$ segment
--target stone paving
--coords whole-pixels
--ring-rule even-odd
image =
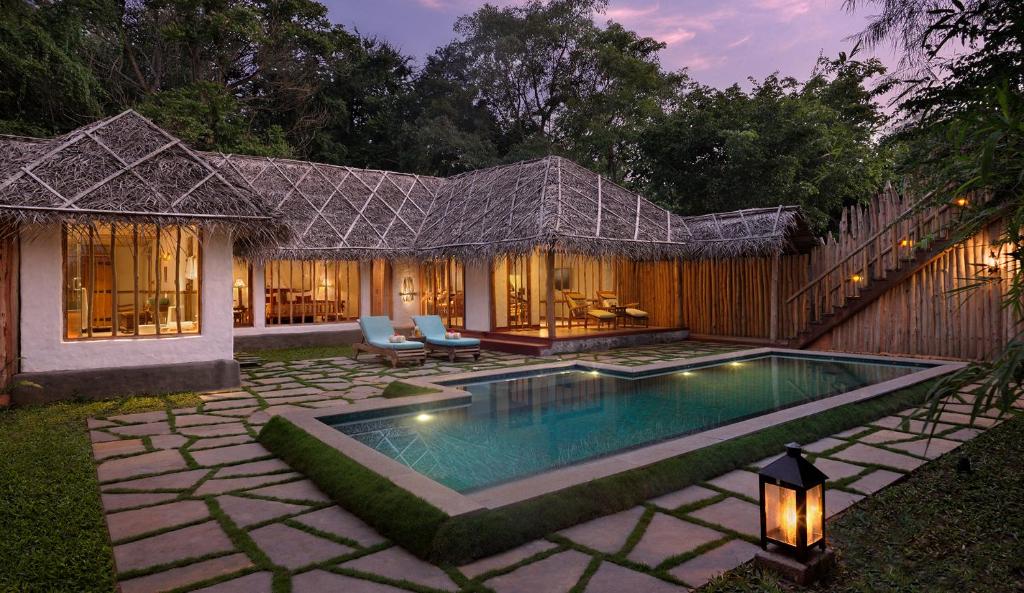
[[[701,586],[716,575],[751,559],[757,548],[756,469],[777,457],[777,453],[750,467],[659,497],[632,509],[575,526],[513,550],[460,567],[434,567],[393,545],[356,517],[332,503],[315,486],[254,441],[260,426],[281,410],[337,405],[376,396],[394,378],[512,367],[552,360],[487,352],[479,361],[453,364],[432,359],[425,366],[391,369],[369,359],[358,363],[345,358],[274,363],[246,370],[242,391],[201,395],[204,403],[195,408],[114,416],[89,421],[101,491],[122,593],[186,591],[263,593],[288,584],[293,592],[342,591],[356,593],[490,591],[497,593],[558,593],[573,589],[590,593],[627,591],[678,592]],[[910,410],[808,445],[811,457],[830,475],[828,509],[830,516],[904,477],[910,471],[979,434],[979,428],[967,428],[968,417],[959,409],[945,413],[938,437],[930,445],[914,432],[923,410]],[[716,354],[736,347],[685,342],[563,357],[634,365]],[[983,426],[999,423],[992,411],[984,413]],[[969,395],[950,405],[970,404]]]

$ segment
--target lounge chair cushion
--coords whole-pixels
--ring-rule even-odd
[[[438,338],[427,338],[426,341],[433,345],[448,347],[472,347],[480,345],[480,340],[475,338],[460,338],[456,339]]]
[[[625,313],[631,317],[642,318],[646,318],[649,314],[645,311],[633,308],[625,308]]]
[[[382,341],[378,340],[368,340],[366,341],[371,345],[379,348],[397,350],[406,350],[423,349],[425,345],[421,342],[409,340],[403,342],[390,342],[386,340]]]
[[[413,316],[413,321],[423,334],[427,342],[433,345],[449,347],[466,347],[479,346],[480,342],[477,338],[469,338],[449,339],[445,337],[447,332],[440,317],[436,315],[426,315],[424,316]]]
[[[613,319],[617,316],[615,314],[609,311],[600,309],[591,309],[587,311],[589,315],[598,319],[604,320],[609,319]]]
[[[376,345],[379,343],[389,343],[388,338],[396,333],[390,319],[385,316],[361,316],[358,321],[362,333],[367,342]]]
[[[389,338],[396,334],[391,321],[387,316],[364,316],[359,318],[359,324],[364,337],[367,343],[378,348],[394,350],[408,350],[423,349],[425,345],[421,342],[408,340],[404,342],[390,342]]]

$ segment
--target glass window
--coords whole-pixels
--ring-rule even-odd
[[[233,322],[235,327],[253,327],[252,294],[252,266],[245,261],[235,258],[233,262],[232,295],[233,309]]]
[[[200,332],[200,250],[198,230],[191,226],[111,223],[65,225],[64,232],[64,317],[66,339],[105,338],[194,334]]]
[[[265,282],[266,298],[265,313],[266,325],[327,323],[355,319],[359,314],[359,264],[355,261],[318,261],[277,260],[267,262],[265,266]]]

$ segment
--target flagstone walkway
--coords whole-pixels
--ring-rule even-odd
[[[632,591],[656,593],[684,592],[750,559],[757,549],[756,469],[774,458],[652,500],[635,508],[578,525],[516,549],[460,567],[434,567],[391,544],[356,517],[332,503],[318,489],[254,440],[259,429],[276,411],[336,405],[380,395],[387,383],[395,378],[510,367],[552,360],[486,352],[478,363],[429,362],[423,367],[387,368],[371,360],[356,363],[346,358],[266,364],[246,371],[243,391],[202,395],[204,403],[196,408],[123,415],[89,421],[104,505],[122,592],[201,591],[208,593],[263,593],[289,581],[292,592],[344,591],[348,593],[491,591],[498,593],[559,593],[573,589],[590,593]],[[952,450],[999,421],[991,410],[969,429],[969,396],[961,396],[942,414],[938,437],[928,443],[910,430],[919,429],[921,410],[911,410],[807,445],[813,459],[832,479],[827,497],[830,516],[898,480],[927,461]],[[625,349],[575,357],[633,365],[714,354],[734,347],[684,342],[676,344]]]

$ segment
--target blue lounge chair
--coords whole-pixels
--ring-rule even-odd
[[[402,342],[390,342],[389,338],[396,333],[390,319],[385,316],[364,316],[359,318],[359,323],[363,337],[363,341],[353,345],[354,353],[353,359],[358,359],[359,352],[364,351],[375,354],[391,361],[393,367],[397,367],[402,361],[413,361],[421,364],[425,363],[426,353],[423,343],[409,340]]]
[[[428,315],[424,316],[413,316],[413,321],[423,335],[428,350],[446,353],[450,362],[454,362],[457,355],[472,355],[476,361],[480,358],[480,340],[475,338],[464,338],[452,339],[446,338],[446,330],[440,317],[436,315]]]

